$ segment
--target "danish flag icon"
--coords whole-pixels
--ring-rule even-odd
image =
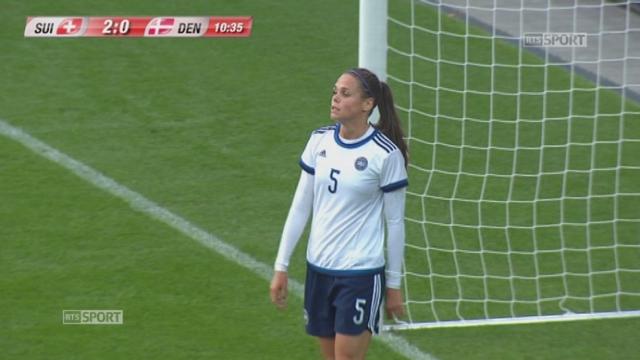
[[[58,26],[56,32],[57,35],[72,35],[77,33],[82,29],[83,18],[67,18],[62,21]]]
[[[146,27],[145,36],[153,36],[164,35],[170,33],[173,28],[175,22],[175,18],[164,18],[161,17],[152,19]]]

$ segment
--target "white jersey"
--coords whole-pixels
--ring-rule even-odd
[[[307,259],[310,264],[326,272],[345,271],[356,273],[364,271],[377,270],[384,267],[384,236],[383,193],[399,189],[408,185],[407,175],[404,163],[404,158],[397,146],[377,129],[370,127],[366,134],[356,142],[349,143],[339,137],[340,123],[336,125],[321,128],[313,132],[301,157],[300,164],[304,171],[314,175],[313,192],[313,217],[310,237],[307,250]]]

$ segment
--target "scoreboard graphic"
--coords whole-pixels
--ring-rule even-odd
[[[25,28],[24,37],[249,37],[251,33],[253,20],[251,16],[220,17],[216,16],[206,17],[174,17],[170,16],[156,17],[57,17],[28,17]]]

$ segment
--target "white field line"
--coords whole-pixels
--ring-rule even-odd
[[[20,129],[0,119],[0,134],[22,144],[35,153],[63,167],[100,189],[126,202],[134,209],[177,230],[206,247],[211,249],[231,261],[251,271],[265,280],[270,281],[273,274],[273,268],[265,264],[193,224],[143,196],[77,160],[69,156],[32,136]],[[423,360],[421,359],[438,360],[431,355],[423,352],[401,337],[388,332],[384,332],[379,336],[373,338],[383,343],[396,352],[410,359]],[[303,284],[291,278],[288,283],[290,291],[299,298],[303,298]]]

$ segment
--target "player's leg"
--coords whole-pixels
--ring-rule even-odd
[[[364,359],[370,343],[372,334],[377,333],[380,319],[380,310],[383,298],[384,280],[384,272],[369,275],[340,278],[336,286],[338,290],[334,303],[336,307],[335,328],[336,333],[335,342],[335,350],[336,359]]]
[[[335,341],[335,360],[359,360],[364,359],[370,343],[372,335],[370,331],[366,330],[359,335],[354,335],[336,334]]]
[[[305,284],[304,311],[306,326],[306,332],[310,335],[317,337],[320,347],[324,359],[335,359],[334,347],[335,333],[334,329],[335,309],[332,304],[332,297],[334,278],[317,272],[312,268],[308,266]]]
[[[336,359],[335,348],[335,342],[336,338],[334,337],[317,337],[319,343],[323,358],[326,360],[332,360]]]

